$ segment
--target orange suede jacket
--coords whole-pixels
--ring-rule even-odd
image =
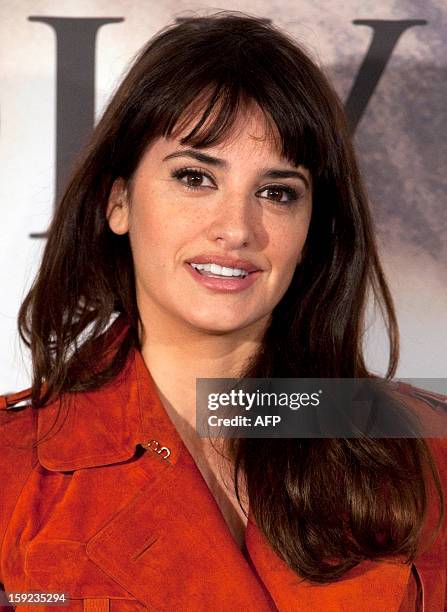
[[[58,418],[60,399],[40,409],[20,406],[29,396],[29,390],[0,398],[0,546],[0,586],[9,593],[39,591],[46,593],[66,593],[70,600],[68,606],[20,605],[18,611],[82,610],[91,612],[152,610],[197,612],[204,610],[257,612],[280,611],[408,612],[420,609],[426,612],[441,612],[446,607],[446,520],[436,540],[409,566],[397,560],[386,562],[363,562],[335,583],[317,586],[299,578],[272,550],[249,514],[244,553],[238,548],[208,487],[162,405],[154,383],[139,351],[133,349],[124,369],[114,381],[98,391],[68,394]],[[447,492],[446,443],[441,438],[430,441]],[[402,387],[409,401],[420,409],[437,410]],[[426,522],[427,530],[436,523],[438,509],[434,496]],[[126,326],[119,317],[112,327],[118,341]],[[44,440],[32,448],[36,434]]]

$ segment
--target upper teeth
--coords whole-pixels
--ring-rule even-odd
[[[227,276],[247,276],[248,272],[244,270],[236,268],[224,267],[217,264],[212,263],[202,264],[195,263],[191,263],[191,266],[199,270],[204,270],[216,274]]]

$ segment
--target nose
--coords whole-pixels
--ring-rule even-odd
[[[209,224],[208,235],[210,240],[223,242],[230,249],[237,249],[247,245],[253,240],[255,220],[255,214],[250,196],[243,194],[233,193],[217,203],[217,207]]]

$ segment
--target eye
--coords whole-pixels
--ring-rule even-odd
[[[172,171],[171,176],[185,185],[189,189],[195,190],[208,187],[216,188],[216,186],[211,176],[202,170],[197,168],[182,168]],[[208,180],[210,184],[206,184],[206,180]]]
[[[300,196],[296,190],[289,186],[283,185],[270,185],[257,192],[257,196],[261,193],[267,192],[270,194],[267,196],[261,196],[274,201],[281,204],[294,203]]]

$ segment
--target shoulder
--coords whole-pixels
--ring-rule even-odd
[[[0,395],[0,424],[2,425],[14,420],[14,415],[23,414],[30,414],[30,410],[25,409],[31,409],[31,387],[14,393]]]
[[[34,438],[35,412],[31,404],[31,389],[27,389],[16,393],[4,395],[0,395],[0,428],[1,454],[3,458],[8,449],[14,448],[18,449],[32,443]]]
[[[0,396],[0,519],[17,497],[24,483],[37,461],[35,446],[36,432],[36,412],[30,404],[30,388],[18,393]]]
[[[37,462],[37,456],[35,448],[36,428],[36,414],[30,403],[30,388],[18,393],[0,396],[0,546],[3,540],[5,532],[23,487]]]

